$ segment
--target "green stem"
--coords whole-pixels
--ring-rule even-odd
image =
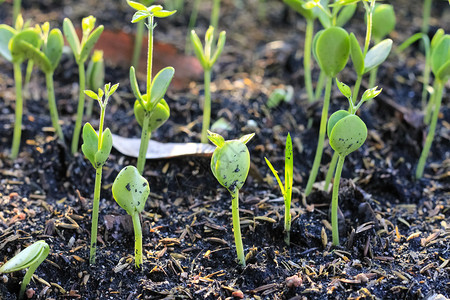
[[[149,130],[149,125],[151,114],[150,112],[146,111],[144,113],[144,118],[142,127],[141,140],[138,159],[137,162],[137,168],[140,174],[142,175],[144,170],[146,160],[146,156],[149,142],[151,136],[151,132]]]
[[[22,86],[22,75],[21,70],[20,63],[14,63],[14,75],[15,85],[16,97],[15,120],[13,139],[11,153],[11,158],[16,159],[18,155],[20,146],[22,125],[23,109]]]
[[[24,295],[26,290],[26,288],[30,281],[34,273],[41,263],[46,259],[47,255],[45,255],[40,258],[32,265],[29,267],[23,279],[20,290],[18,299],[24,299]]]
[[[365,2],[363,2],[363,3],[366,9],[367,20],[366,33],[364,49],[363,57],[366,57],[366,55],[368,51],[371,38],[372,29],[373,11],[375,3],[375,0],[371,0],[370,6],[369,8]]]
[[[34,64],[33,60],[28,60],[27,65],[25,79],[25,87],[27,87],[30,81],[32,72],[33,70]]]
[[[144,30],[145,25],[143,21],[139,22],[138,21],[136,32],[134,44],[133,56],[132,61],[132,66],[133,66],[137,69],[138,67],[140,55],[142,47],[142,45]]]
[[[140,214],[136,212],[136,213],[132,215],[133,226],[135,235],[135,263],[136,267],[139,267],[142,263],[143,265],[143,260],[142,239],[142,230],[139,215]]]
[[[291,204],[291,195],[288,194],[286,197],[288,199],[285,199],[285,218],[284,223],[285,239],[284,239],[286,244],[289,246],[290,244],[290,238],[291,220],[291,216],[290,212]],[[292,186],[290,190],[291,192],[292,190]],[[288,191],[285,192],[288,193]]]
[[[430,80],[431,68],[430,59],[427,57],[430,55],[427,55],[427,56],[424,69],[423,72],[423,79],[422,98],[422,108],[425,109],[427,105],[427,96],[428,92],[427,90]]]
[[[216,41],[218,36],[217,31],[218,33],[218,25],[220,13],[220,0],[213,0],[213,5],[211,13],[211,26],[215,27],[214,28],[214,32],[212,45],[216,45]]]
[[[100,193],[101,189],[102,169],[102,165],[96,168],[94,196],[93,203],[91,232],[90,255],[90,264],[94,266],[96,258],[97,236],[98,222],[99,211]]]
[[[153,47],[153,38],[154,20],[154,16],[152,15],[147,19],[149,20],[148,33],[148,46],[147,67],[147,85],[146,87],[147,99],[151,99],[150,93],[152,80],[152,67]]]
[[[424,0],[423,11],[423,19],[422,21],[421,32],[427,34],[428,32],[429,27],[429,23],[431,11],[432,0]]]
[[[444,87],[444,82],[439,80],[435,80],[438,82],[436,94],[434,100],[435,104],[428,134],[427,133],[426,141],[419,160],[416,171],[416,178],[422,178],[424,170],[426,161],[433,141],[435,133],[440,108],[441,104],[443,91]]]
[[[319,77],[316,85],[315,96],[315,100],[317,100],[321,98],[323,88],[326,78],[326,74],[322,71],[320,71]]]
[[[436,98],[436,94],[439,87],[438,86],[438,80],[435,80],[433,86],[433,92],[430,96],[430,98],[427,104],[425,112],[424,121],[425,124],[429,126],[431,118],[432,114],[434,105],[435,107]]]
[[[362,79],[362,75],[358,75],[356,80],[355,85],[353,89],[352,97],[352,101],[353,105],[357,105],[356,104],[358,98],[359,90],[361,85]]]
[[[331,212],[332,234],[332,239],[333,245],[338,246],[339,246],[339,237],[338,214],[337,215],[338,208],[338,198],[340,181],[343,165],[345,160],[345,156],[343,156],[339,155],[339,158],[336,170],[335,179],[334,179],[332,195]]]
[[[314,102],[315,99],[313,89],[311,75],[311,57],[312,45],[312,41],[314,30],[314,19],[310,18],[307,18],[306,33],[305,37],[304,56],[304,61],[303,59],[304,67],[304,76],[305,86],[307,91],[308,97],[308,102]]]
[[[21,6],[21,0],[14,0],[13,3],[13,27],[15,26],[16,20],[19,14],[20,14]]]
[[[211,113],[211,95],[210,90],[211,74],[211,70],[206,70],[205,68],[204,73],[204,94],[205,92],[204,99],[203,116],[202,127],[201,142],[206,144],[208,143],[207,134],[207,130],[209,130]]]
[[[58,113],[56,103],[54,91],[53,80],[53,73],[49,72],[49,73],[45,74],[46,80],[48,99],[50,113],[53,126],[55,129],[58,136],[61,141],[64,141],[64,137],[59,121]]]
[[[194,27],[197,20],[198,13],[201,0],[195,0],[193,5],[193,9],[191,13],[188,28],[188,33],[186,36],[185,50],[185,54],[190,54],[192,51],[190,38],[190,34]]]
[[[327,75],[327,80],[325,92],[324,101],[322,112],[321,120],[320,124],[319,135],[316,152],[313,164],[310,175],[308,179],[307,185],[305,191],[305,195],[307,196],[311,193],[313,185],[316,179],[320,165],[322,156],[324,142],[325,140],[326,126],[328,115],[328,111],[330,99],[332,83],[332,78]]]
[[[86,80],[85,77],[85,71],[84,62],[78,62],[79,78],[79,97],[77,111],[77,116],[75,125],[72,139],[71,150],[72,154],[75,154],[78,150],[79,139],[80,135],[82,122],[83,118],[85,103],[85,95],[84,93]]]
[[[334,173],[338,159],[338,155],[337,152],[334,152],[331,160],[329,166],[326,176],[325,180],[324,191],[328,191],[329,185],[331,183],[331,179],[333,178]]]
[[[233,228],[235,240],[236,249],[238,260],[241,265],[245,266],[245,261],[244,250],[242,241],[240,224],[239,213],[239,189],[235,189],[234,193],[231,193],[232,197],[232,214]]]
[[[369,88],[373,88],[375,85],[376,80],[377,76],[378,67],[375,68],[370,71],[369,84]]]

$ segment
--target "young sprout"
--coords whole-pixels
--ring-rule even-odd
[[[135,69],[132,65],[130,69],[130,83],[134,94],[137,99],[134,105],[134,112],[137,120],[142,128],[141,141],[137,163],[137,168],[142,175],[144,169],[149,140],[151,136],[151,132],[163,124],[168,118],[170,114],[170,109],[166,102],[163,98],[174,75],[175,70],[171,67],[167,67],[158,72],[158,73],[152,81],[153,44],[153,31],[155,27],[154,18],[165,18],[175,13],[177,11],[171,11],[163,10],[163,7],[159,5],[154,5],[147,7],[140,3],[127,0],[128,5],[137,10],[132,19],[132,23],[138,22],[147,18],[148,38],[147,75],[146,94],[141,95],[135,73]]]
[[[343,29],[339,27],[330,27],[317,33],[313,41],[314,49],[313,53],[321,69],[327,76],[326,86],[319,132],[319,135],[316,152],[313,164],[304,194],[307,196],[311,193],[313,184],[315,182],[322,157],[323,147],[325,139],[326,125],[330,100],[332,81],[345,66],[348,60],[350,49],[350,43],[348,33]]]
[[[95,264],[96,254],[97,234],[99,207],[102,173],[102,168],[109,156],[112,146],[112,136],[109,128],[103,129],[106,106],[110,97],[116,90],[119,84],[116,84],[111,87],[110,82],[104,86],[104,92],[102,89],[98,89],[98,93],[88,90],[84,91],[86,95],[98,101],[101,109],[98,135],[90,123],[86,123],[83,128],[82,136],[83,136],[82,152],[88,159],[96,170],[92,217],[92,219],[90,253],[90,264]]]
[[[15,56],[19,56],[22,60],[25,58],[31,59],[45,74],[49,106],[52,123],[60,140],[63,141],[64,137],[59,121],[58,111],[56,105],[53,81],[53,75],[55,70],[59,63],[62,53],[64,41],[61,31],[58,29],[53,29],[50,31],[49,23],[47,22],[40,27],[38,26],[34,29],[26,29],[12,38],[10,44],[11,53]]]
[[[88,65],[86,73],[87,84],[87,88],[94,91],[104,86],[105,68],[103,57],[103,50],[95,50]],[[86,111],[86,115],[89,120],[92,114],[93,105],[93,101],[88,101]]]
[[[203,115],[201,139],[201,143],[207,143],[207,130],[209,130],[210,123],[211,109],[211,96],[210,92],[211,72],[213,66],[216,62],[218,58],[223,50],[225,43],[226,39],[226,35],[225,31],[221,31],[218,41],[216,50],[212,54],[213,35],[214,31],[214,27],[210,26],[207,31],[205,35],[205,41],[204,50],[200,39],[193,29],[190,36],[194,51],[202,66],[204,70],[204,90],[205,96],[204,100]]]
[[[218,134],[208,131],[208,139],[217,146],[213,154],[211,161],[211,169],[213,174],[220,184],[226,188],[230,193],[232,197],[232,216],[235,241],[238,260],[241,265],[245,266],[245,261],[244,250],[241,235],[239,215],[239,190],[244,184],[248,174],[250,166],[250,155],[246,144],[254,135],[254,133],[246,135],[237,140],[231,140],[225,141],[223,137]]]
[[[276,179],[278,183],[282,193],[284,199],[285,209],[285,220],[284,225],[285,237],[285,241],[288,246],[290,245],[290,239],[291,217],[290,211],[292,194],[293,178],[293,151],[291,138],[288,132],[285,149],[285,180],[284,187],[279,177],[277,172],[267,158],[265,157],[266,162]]]
[[[34,243],[23,250],[7,262],[2,266],[0,268],[0,273],[8,273],[18,271],[23,269],[28,268],[23,280],[21,286],[19,294],[19,299],[24,299],[24,295],[26,287],[30,281],[32,276],[39,265],[45,260],[49,253],[49,245],[45,241],[41,240]]]
[[[352,152],[360,148],[367,138],[367,129],[365,124],[355,113],[364,102],[374,98],[380,94],[381,90],[376,90],[377,87],[365,91],[360,102],[356,105],[353,104],[351,91],[349,87],[343,83],[337,82],[339,90],[348,98],[350,107],[349,111],[340,110],[332,114],[328,121],[327,129],[330,145],[339,157],[335,174],[332,195],[331,213],[332,229],[332,237],[333,245],[339,246],[339,238],[338,217],[337,213],[338,209],[338,199],[340,180],[345,157]]]
[[[430,106],[434,107],[429,129],[423,149],[416,170],[416,178],[420,178],[423,176],[426,160],[428,156],[434,137],[443,94],[444,87],[446,83],[450,78],[450,34],[446,34],[431,43],[431,68],[435,78],[435,91],[433,96],[430,100]]]
[[[115,180],[112,186],[112,190],[113,196],[116,201],[132,218],[135,235],[135,264],[137,268],[143,263],[142,248],[142,232],[139,214],[144,210],[145,204],[150,193],[149,185],[146,179],[140,175],[140,172],[133,166],[127,166],[120,171]]]
[[[77,116],[72,139],[71,150],[72,154],[75,154],[78,150],[79,139],[84,111],[85,94],[84,93],[86,81],[85,67],[85,63],[104,29],[103,25],[101,25],[94,30],[96,20],[93,16],[89,16],[82,19],[82,38],[81,43],[74,28],[73,24],[70,19],[66,18],[64,19],[63,26],[64,35],[66,38],[75,58],[75,60],[78,66],[79,76],[79,97],[77,111]]]
[[[277,107],[282,101],[287,102],[291,102],[293,98],[294,91],[293,87],[289,85],[290,86],[286,86],[286,88],[278,88],[273,91],[270,95],[266,103],[267,107],[271,109]]]
[[[132,61],[131,65],[137,68],[138,66],[139,61],[142,47],[142,43],[144,31],[144,27],[145,23],[143,22],[138,22],[137,25],[135,38],[134,43],[133,54]],[[142,3],[143,5],[149,7],[152,3],[153,5],[154,0],[139,0],[138,2]]]

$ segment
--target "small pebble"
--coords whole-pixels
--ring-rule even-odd
[[[289,288],[296,287],[300,287],[302,284],[302,278],[297,275],[294,275],[290,277],[287,277],[285,283],[286,281],[286,286]]]
[[[35,292],[34,289],[30,288],[26,290],[26,296],[29,300],[30,299],[34,296]]]
[[[244,299],[244,295],[242,291],[241,290],[237,290],[233,292],[232,295],[233,297],[241,299]]]

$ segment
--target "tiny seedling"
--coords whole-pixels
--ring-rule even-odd
[[[350,108],[348,111],[342,110],[337,111],[331,115],[328,121],[327,129],[330,145],[339,156],[333,185],[331,211],[332,231],[332,237],[333,245],[339,246],[338,209],[338,199],[340,180],[343,166],[346,156],[352,152],[360,148],[367,138],[367,128],[365,124],[356,114],[357,111],[363,103],[374,98],[380,94],[382,90],[377,90],[377,87],[365,91],[360,101],[357,105],[353,104],[351,89],[343,83],[337,81],[337,85],[342,94],[348,98]]]
[[[95,91],[104,86],[105,68],[103,57],[103,50],[95,50],[88,65],[87,72],[86,70],[87,88],[94,91]],[[92,114],[93,105],[93,101],[91,100],[87,102],[86,115],[89,120]]]
[[[139,214],[144,210],[147,199],[150,193],[149,185],[146,179],[140,175],[140,172],[133,166],[127,166],[121,170],[114,181],[112,188],[113,197],[116,201],[132,218],[135,235],[135,264],[137,268],[143,263],[142,238],[142,232]]]
[[[132,60],[132,66],[136,67],[137,69],[138,65],[141,53],[143,37],[144,33],[144,27],[145,23],[143,22],[138,22],[137,25],[135,38],[134,43],[133,55]],[[154,0],[141,0],[137,1],[148,7],[152,4],[153,4]]]
[[[207,143],[207,130],[209,130],[210,123],[211,109],[211,95],[210,91],[211,73],[212,68],[215,63],[223,50],[225,43],[226,39],[226,35],[225,31],[221,31],[218,41],[216,50],[212,53],[213,36],[214,32],[214,27],[210,26],[207,31],[205,35],[205,41],[204,50],[200,39],[193,29],[190,36],[192,44],[196,55],[200,62],[204,70],[204,91],[205,95],[204,99],[203,114],[201,141],[203,143]]]
[[[446,83],[450,78],[450,37],[449,33],[433,39],[431,46],[431,68],[435,77],[434,90],[434,95],[431,97],[429,105],[432,113],[429,129],[423,149],[416,170],[416,178],[422,178],[426,162],[434,137],[443,94],[444,87]]]
[[[73,134],[71,149],[72,154],[75,154],[78,150],[78,145],[84,111],[85,96],[84,91],[86,82],[85,63],[104,29],[103,25],[101,25],[94,30],[96,20],[93,16],[89,16],[82,19],[82,40],[80,41],[77,35],[73,24],[70,19],[66,18],[64,19],[63,26],[64,35],[66,38],[75,58],[75,60],[78,66],[79,76],[79,96],[76,121]]]
[[[100,118],[99,130],[97,134],[89,122],[84,125],[82,134],[83,136],[82,152],[88,159],[96,170],[92,217],[92,219],[90,253],[90,264],[95,264],[96,254],[97,234],[99,207],[102,173],[102,168],[109,156],[112,146],[112,136],[108,127],[103,131],[105,112],[110,96],[117,90],[119,84],[116,84],[111,87],[110,82],[104,86],[104,92],[102,89],[98,89],[98,93],[88,90],[84,91],[86,95],[98,101],[101,109]]]
[[[45,241],[41,240],[34,243],[23,250],[16,255],[2,266],[0,268],[0,273],[8,273],[18,271],[23,269],[28,268],[23,280],[21,286],[19,294],[19,299],[24,299],[24,295],[26,288],[38,266],[45,260],[49,253],[49,245]]]
[[[266,103],[267,107],[271,109],[276,107],[283,101],[288,103],[292,101],[293,97],[294,91],[293,87],[289,85],[284,88],[278,88],[274,90],[273,91],[268,98]]]
[[[278,183],[282,193],[284,199],[285,209],[285,219],[284,225],[285,237],[285,241],[288,246],[290,245],[290,239],[291,217],[290,211],[291,205],[292,192],[293,180],[293,152],[292,141],[289,133],[287,136],[285,150],[285,181],[284,186],[279,177],[277,172],[272,165],[269,160],[265,157],[266,162],[276,179]]]
[[[318,32],[315,37],[313,43],[314,55],[321,69],[327,76],[324,100],[320,124],[319,135],[316,152],[312,168],[310,173],[305,191],[305,195],[307,196],[311,193],[313,185],[316,179],[322,156],[324,141],[325,141],[326,125],[330,100],[332,81],[345,66],[348,60],[350,49],[350,41],[348,33],[343,29],[339,27],[331,27]]]
[[[155,27],[154,18],[165,18],[175,13],[177,11],[171,11],[163,10],[163,7],[159,5],[154,5],[147,7],[140,3],[127,0],[128,5],[137,10],[132,19],[132,24],[147,19],[148,37],[147,75],[146,94],[141,95],[135,73],[135,69],[132,65],[130,69],[130,83],[134,94],[137,99],[134,105],[134,112],[137,120],[142,128],[141,141],[137,163],[137,168],[142,175],[144,168],[148,146],[152,131],[161,126],[168,118],[170,114],[170,109],[166,102],[163,98],[174,75],[175,71],[173,67],[167,67],[158,72],[158,73],[152,81],[153,44],[153,31]]]
[[[208,137],[211,142],[217,146],[213,154],[211,161],[211,169],[213,174],[220,184],[226,188],[230,193],[232,197],[232,212],[233,228],[235,240],[237,256],[238,260],[241,265],[245,266],[245,260],[244,251],[241,234],[239,214],[239,190],[245,182],[250,168],[250,154],[246,145],[246,144],[254,135],[254,133],[246,135],[237,140],[231,140],[225,141],[223,137],[218,134],[208,131]]]

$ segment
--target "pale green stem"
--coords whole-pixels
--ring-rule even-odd
[[[59,119],[58,114],[55,97],[53,82],[53,73],[50,73],[50,72],[45,74],[46,80],[48,99],[50,114],[53,126],[55,129],[58,136],[61,141],[64,141],[64,137],[63,132],[59,123]]]
[[[377,78],[377,75],[378,67],[375,68],[370,71],[369,84],[369,86],[367,87],[371,88],[375,87],[375,83]]]
[[[363,57],[366,57],[366,55],[368,51],[371,38],[372,28],[373,13],[373,9],[375,4],[375,0],[371,0],[370,7],[368,8],[366,3],[364,1],[363,3],[366,9],[367,19],[366,33],[364,50]]]
[[[11,158],[16,159],[18,155],[20,146],[21,136],[22,125],[23,109],[22,86],[22,75],[21,70],[20,63],[14,63],[14,75],[15,85],[16,97],[15,118],[15,122],[14,129],[12,146],[11,153]]]
[[[142,47],[143,36],[144,32],[144,28],[145,26],[144,21],[142,21],[137,23],[136,35],[135,36],[134,46],[132,62],[132,66],[133,66],[137,69],[138,67],[140,55]]]
[[[91,225],[91,231],[90,254],[90,264],[94,266],[96,258],[97,238],[98,221],[99,211],[100,194],[101,188],[102,166],[96,168],[95,186],[94,193],[93,205]]]
[[[339,246],[339,237],[338,214],[338,198],[340,181],[343,165],[345,160],[345,156],[343,156],[339,155],[339,158],[336,170],[335,177],[333,185],[332,197],[331,210],[332,235],[332,239],[333,245],[338,246]]]
[[[147,19],[149,20],[148,33],[148,46],[147,67],[147,84],[146,89],[147,95],[147,99],[151,99],[150,93],[152,80],[152,68],[153,48],[153,38],[154,20],[154,16],[152,15]]]
[[[20,14],[21,6],[21,0],[13,0],[13,27],[15,26],[16,20],[19,14]]]
[[[32,265],[29,267],[23,279],[20,290],[18,299],[24,299],[24,297],[27,285],[28,285],[34,273],[41,263],[45,260],[47,256],[45,255],[40,258]]]
[[[220,12],[220,0],[213,0],[213,5],[211,13],[211,26],[213,26],[214,30],[213,40],[212,45],[216,45],[216,41],[218,36],[217,31],[218,33],[218,27]]]
[[[27,65],[25,78],[25,82],[24,86],[27,87],[30,81],[32,72],[33,70],[34,64],[33,60],[28,60]]]
[[[199,8],[201,0],[195,0],[193,5],[193,9],[190,18],[188,28],[188,34],[186,35],[185,54],[190,54],[192,50],[191,46],[190,35],[190,34],[194,27],[197,19]]]
[[[359,90],[361,85],[362,79],[362,75],[358,75],[357,80],[356,79],[355,85],[353,89],[352,97],[352,101],[353,105],[356,105],[357,99],[360,99],[358,98]]]
[[[421,29],[421,32],[426,34],[427,32],[428,34],[430,16],[431,12],[432,0],[424,0],[423,9],[423,17]]]
[[[426,58],[425,67],[424,66],[423,76],[423,80],[422,99],[422,108],[425,109],[427,105],[427,96],[428,92],[427,89],[430,81],[431,67],[429,58]]]
[[[291,195],[286,195],[285,204],[285,218],[284,223],[285,239],[284,239],[286,244],[289,246],[290,244],[290,238],[291,220],[291,216],[290,212],[291,204]],[[292,191],[292,187],[291,186],[290,191]],[[290,192],[286,191],[284,192],[288,193]]]
[[[204,93],[205,93],[204,97],[203,118],[202,125],[201,142],[207,144],[208,142],[207,134],[207,130],[209,130],[211,113],[211,95],[210,90],[211,74],[211,70],[204,69]]]
[[[327,75],[327,80],[325,92],[324,101],[322,112],[321,120],[320,124],[319,135],[316,152],[313,164],[310,175],[308,179],[307,185],[305,191],[305,195],[307,196],[311,193],[313,185],[316,179],[320,165],[322,156],[326,130],[326,126],[328,115],[328,111],[330,100],[331,91],[332,83],[332,78]]]
[[[146,160],[146,156],[149,142],[151,136],[151,132],[149,130],[149,125],[151,114],[150,112],[146,111],[144,113],[144,118],[142,127],[141,140],[138,159],[137,162],[137,168],[140,174],[142,175],[144,170]]]
[[[440,108],[441,104],[443,91],[444,87],[444,82],[437,80],[438,82],[436,94],[434,98],[435,105],[430,125],[429,131],[427,135],[425,144],[423,149],[417,166],[416,173],[416,177],[417,179],[422,177],[429,152],[434,138]]]
[[[85,71],[84,62],[78,62],[79,80],[79,95],[77,111],[77,116],[75,125],[72,139],[71,150],[72,154],[75,154],[78,150],[79,139],[80,135],[83,117],[85,104],[85,95],[84,93],[86,81],[85,76]]]
[[[232,199],[232,214],[233,228],[235,240],[236,250],[239,264],[245,266],[245,258],[243,244],[241,234],[241,232],[239,214],[239,190],[235,189],[234,193],[232,192],[231,191]]]
[[[134,230],[135,238],[135,263],[136,267],[140,267],[141,264],[143,264],[143,260],[142,239],[142,230],[139,215],[140,214],[136,212],[136,213],[132,215],[133,226]]]
[[[323,89],[325,82],[326,78],[326,74],[322,71],[320,71],[319,77],[316,85],[315,96],[315,100],[317,100],[321,98]]]
[[[311,57],[312,45],[312,41],[314,30],[314,18],[307,18],[306,33],[305,37],[304,56],[304,61],[303,59],[304,67],[304,80],[309,102],[314,102],[315,99],[313,89],[311,75]]]
[[[328,191],[329,185],[331,183],[331,179],[333,178],[334,173],[338,159],[338,154],[335,152],[334,152],[331,160],[329,166],[326,176],[325,180],[324,191]]]
[[[438,80],[435,80],[433,86],[433,92],[430,96],[430,98],[427,104],[426,111],[425,109],[424,123],[427,125],[431,124],[430,123],[431,118],[433,110],[434,105],[435,107],[437,88],[438,90]]]

